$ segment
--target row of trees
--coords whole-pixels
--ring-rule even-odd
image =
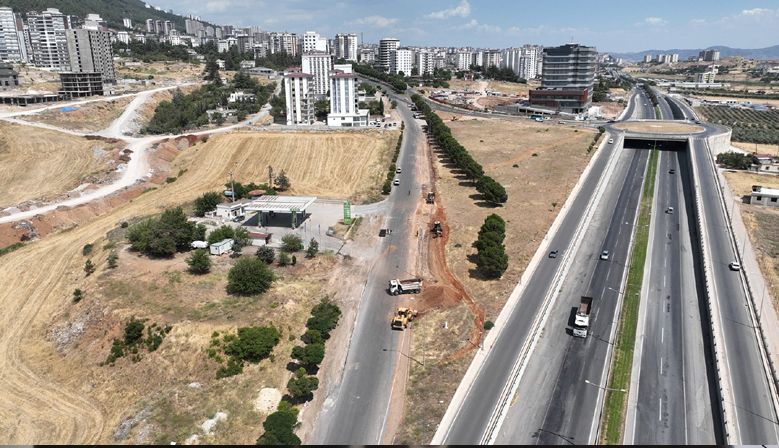
[[[650,100],[651,101],[653,106],[656,107],[658,106],[658,100],[656,95],[654,91],[651,87],[650,83],[645,82],[642,86]]]
[[[353,71],[360,74],[376,79],[391,85],[396,93],[404,93],[407,88],[407,84],[406,84],[403,76],[399,75],[390,75],[386,73],[375,70],[373,67],[356,63],[352,63]]]
[[[392,186],[392,182],[397,168],[396,164],[399,157],[400,151],[402,146],[402,142],[404,130],[404,123],[402,123],[401,128],[401,132],[398,138],[395,151],[393,155],[392,162],[389,167],[386,179],[382,186],[382,194],[386,195],[390,194]]]
[[[753,162],[753,157],[749,154],[737,153],[731,151],[718,154],[716,160],[717,164],[721,165],[728,168],[741,169],[746,169],[750,168]]]
[[[488,278],[500,278],[508,267],[508,259],[503,242],[505,238],[505,222],[498,214],[492,214],[487,217],[478,234],[478,238],[475,244],[477,251],[477,268]]]
[[[481,193],[486,201],[497,204],[507,202],[508,196],[503,186],[490,177],[485,175],[482,166],[472,158],[465,148],[453,137],[450,130],[439,116],[435,114],[422,97],[418,95],[412,95],[411,99],[424,116],[427,122],[429,131],[432,135],[443,152],[465,175],[469,179],[475,182],[477,191]]]
[[[325,353],[325,342],[329,337],[331,331],[335,329],[342,314],[338,306],[325,297],[321,302],[312,308],[311,315],[306,324],[307,331],[299,338],[304,342],[305,346],[297,346],[293,348],[291,357],[299,361],[302,365],[287,382],[287,391],[294,400],[309,399],[313,391],[318,389],[319,381],[317,377],[308,373],[323,361]],[[277,411],[269,415],[263,423],[264,433],[257,441],[256,445],[301,445],[301,440],[293,433],[298,425],[297,419],[298,409],[289,402],[284,400],[279,403]]]

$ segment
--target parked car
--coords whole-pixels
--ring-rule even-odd
[[[733,271],[739,271],[740,269],[740,263],[736,262],[731,262],[729,265],[729,269]]]
[[[387,229],[380,229],[379,236],[381,237],[385,237],[387,233],[386,230]]]
[[[397,167],[396,172],[397,173],[401,173],[401,167]]]
[[[556,249],[554,250],[552,250],[549,254],[549,258],[557,258],[558,252],[558,250]]]
[[[601,261],[602,260],[608,260],[609,256],[609,251],[607,250],[603,250],[600,256]]]
[[[399,186],[400,184],[400,179],[398,178],[396,178],[393,183],[395,186]]]
[[[244,220],[245,218],[245,216],[244,215],[240,215],[233,218],[234,223],[235,222],[239,222]]]

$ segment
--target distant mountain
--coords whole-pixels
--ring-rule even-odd
[[[184,31],[185,27],[184,18],[179,16],[150,8],[146,8],[144,2],[137,0],[2,0],[2,6],[10,6],[14,11],[25,15],[30,11],[43,11],[49,8],[55,8],[64,14],[75,15],[84,18],[91,13],[100,15],[102,19],[107,21],[109,27],[123,29],[123,18],[130,18],[134,25],[145,25],[146,19],[151,19],[164,21],[168,20],[174,23],[177,29]]]
[[[765,60],[775,60],[779,59],[779,45],[774,46],[758,49],[744,49],[732,48],[725,46],[714,46],[706,48],[706,50],[717,49],[720,51],[720,58],[731,56],[740,56],[746,59]],[[635,62],[643,60],[644,55],[652,55],[653,57],[658,54],[679,54],[680,61],[686,60],[690,56],[697,56],[702,49],[670,49],[668,50],[649,50],[636,53],[609,53],[612,57],[621,58],[627,61]]]

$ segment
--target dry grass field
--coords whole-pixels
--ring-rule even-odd
[[[511,83],[507,82],[495,81],[490,81],[487,87],[492,90],[507,94],[528,95],[530,88],[527,84]]]
[[[60,109],[55,108],[43,111],[39,113],[31,115],[24,115],[18,118],[28,121],[45,124],[59,128],[79,132],[86,133],[97,132],[110,126],[113,121],[123,113],[127,105],[131,102],[133,98],[123,98],[115,100],[95,102],[78,106],[74,110],[61,112]]]
[[[731,141],[731,146],[733,146],[744,151],[751,153],[755,152],[759,154],[772,154],[776,156],[779,155],[779,145],[774,145],[760,144],[739,142],[735,142]]]
[[[681,123],[663,123],[657,124],[649,122],[637,122],[635,123],[618,123],[613,125],[613,128],[638,132],[647,132],[664,134],[695,133],[702,132],[705,128],[698,126]]]
[[[735,173],[727,172],[723,173],[728,185],[733,192],[734,196],[738,197],[749,196],[753,185],[759,185],[771,188],[779,188],[779,176],[750,173],[740,171]]]
[[[268,162],[278,170],[286,168],[296,192],[336,197],[351,187],[356,194],[369,187],[370,177],[362,167],[378,165],[377,158],[394,147],[395,135],[343,133],[317,134],[243,134],[217,136],[183,151],[175,161],[174,171],[189,170],[172,183],[163,185],[98,216],[90,222],[61,231],[0,257],[0,393],[0,433],[7,442],[20,443],[32,440],[43,443],[84,444],[121,442],[115,429],[119,423],[148,409],[144,422],[131,431],[124,443],[181,442],[217,411],[228,412],[228,420],[217,425],[216,435],[203,438],[204,443],[252,443],[257,437],[262,416],[251,407],[261,387],[283,388],[290,374],[286,369],[292,344],[288,336],[301,334],[310,306],[326,293],[343,290],[342,280],[365,268],[337,263],[326,255],[309,262],[300,257],[297,267],[280,271],[282,278],[267,295],[246,299],[226,295],[224,289],[228,258],[220,258],[211,274],[195,278],[184,272],[183,253],[171,259],[151,260],[122,249],[120,221],[137,219],[192,200],[204,192],[220,188],[231,169],[239,180],[263,181]],[[283,339],[274,351],[277,359],[246,368],[244,375],[220,381],[214,379],[216,364],[204,356],[211,333],[248,325],[266,325],[273,322],[282,329]],[[107,357],[113,337],[120,336],[124,323],[133,316],[174,327],[158,351],[133,364],[129,357],[121,358],[114,367],[97,365]],[[304,159],[314,154],[318,165],[307,178],[303,176]],[[106,259],[111,250],[119,251],[119,268],[108,270]],[[98,266],[95,274],[85,277],[83,267],[88,257]],[[72,300],[75,287],[85,291],[85,298],[75,305]],[[94,251],[86,258],[81,252],[85,244],[94,244]],[[349,285],[348,291],[358,290],[358,284]],[[199,381],[200,389],[187,386]]]
[[[504,186],[509,196],[508,202],[499,208],[485,203],[470,182],[464,179],[440,152],[434,155],[439,178],[437,199],[444,207],[449,230],[446,248],[446,257],[449,269],[462,284],[477,306],[484,311],[486,321],[495,321],[503,306],[590,159],[587,148],[596,133],[570,127],[548,124],[479,119],[446,122],[455,137],[484,168],[486,173]],[[474,315],[464,302],[454,307],[433,312],[428,317],[425,346],[426,366],[411,361],[404,419],[394,442],[401,444],[429,443],[463,375],[471,362],[476,347],[468,342],[474,327]],[[486,280],[476,271],[474,242],[485,218],[492,213],[500,215],[506,222],[506,252],[509,258],[509,268],[500,280]],[[423,349],[423,321],[414,322],[410,358],[421,361]],[[451,354],[468,346],[474,349],[461,358],[451,361]]]
[[[213,136],[206,145],[199,145],[183,154],[176,160],[172,172],[190,166],[188,175],[197,176],[201,181],[198,189],[202,191],[219,190],[229,178],[228,172],[233,171],[235,180],[244,183],[265,183],[268,179],[268,166],[272,166],[276,175],[283,169],[291,182],[289,194],[338,199],[347,199],[357,202],[376,195],[386,175],[386,170],[398,137],[397,133],[386,133],[379,135],[375,130],[361,133],[251,133],[245,132]]]
[[[103,156],[96,156],[93,147],[108,151],[114,146],[101,141],[92,141],[65,133],[4,122],[0,122],[0,185],[4,194],[0,197],[0,209],[34,199],[49,195],[56,195],[69,191],[77,186],[91,174],[97,174],[108,166],[108,152]]]

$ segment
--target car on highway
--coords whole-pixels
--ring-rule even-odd
[[[401,173],[401,167],[397,167],[396,172],[397,173]]]
[[[674,208],[670,206],[669,206],[666,211],[666,213],[671,214],[675,213],[674,212]]]
[[[739,271],[740,269],[740,263],[736,262],[731,262],[729,265],[729,269],[733,271]]]
[[[381,237],[385,237],[387,233],[386,229],[380,229],[379,236]]]
[[[614,142],[614,140],[613,139],[609,139],[608,142],[609,144],[613,144]]]
[[[612,119],[610,120],[608,120],[607,123],[615,123],[616,121]]]
[[[676,169],[673,168],[669,169],[669,174],[675,174],[675,170]]]
[[[393,183],[395,186],[399,186],[400,184],[400,179],[398,178],[396,178]]]
[[[558,250],[556,249],[554,250],[552,250],[549,254],[549,258],[557,258],[558,252]]]
[[[603,250],[600,256],[600,259],[603,260],[608,260],[609,256],[609,251],[607,250]]]

